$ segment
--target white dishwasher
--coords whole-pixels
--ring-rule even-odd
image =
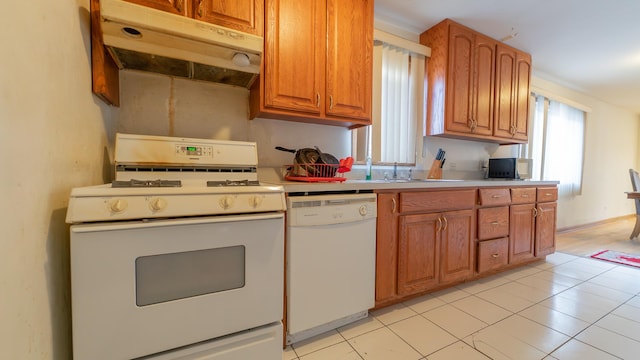
[[[371,193],[361,194],[349,194],[289,196],[287,202],[287,267],[287,344],[293,343],[366,317],[369,309],[375,305],[375,269],[376,225],[377,203],[375,194]]]

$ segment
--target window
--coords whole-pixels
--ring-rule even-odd
[[[582,194],[582,174],[584,155],[585,123],[586,112],[561,102],[538,95],[532,94],[532,100],[535,104],[533,119],[532,137],[528,151],[528,156],[533,159],[532,179],[561,181],[558,188],[560,196],[569,196]]]
[[[377,40],[374,45],[373,78],[373,104],[372,125],[354,130],[352,135],[354,159],[364,162],[369,156],[374,164],[386,164],[395,163],[412,165],[416,163],[416,143],[419,138],[418,121],[423,115],[422,105],[424,101],[424,78],[426,47],[396,37],[376,30],[376,39],[383,38],[385,41]],[[389,39],[417,48],[421,54],[390,43]]]

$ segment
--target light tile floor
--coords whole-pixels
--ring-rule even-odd
[[[544,261],[428,295],[370,313],[368,318],[287,347],[282,360],[408,360],[543,359],[547,360],[640,359],[640,269],[562,253],[554,253]]]

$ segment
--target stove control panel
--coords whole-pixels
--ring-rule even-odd
[[[189,216],[209,216],[223,214],[242,214],[277,211],[283,211],[286,205],[283,193],[271,193],[204,194],[177,195],[173,194],[107,196],[71,197],[67,217],[71,222],[106,221],[180,217]]]

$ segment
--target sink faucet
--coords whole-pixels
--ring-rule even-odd
[[[394,163],[393,174],[393,179],[397,179],[397,162]]]

